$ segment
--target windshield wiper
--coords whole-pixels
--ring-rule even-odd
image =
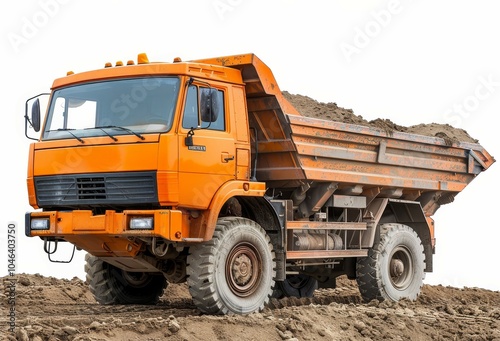
[[[104,130],[103,128],[107,128],[105,127],[96,127],[94,128],[85,128],[86,130],[89,129],[98,129],[105,133],[108,136],[114,141],[118,141],[118,139],[113,135]]]
[[[60,128],[59,129],[53,130],[49,130],[48,132],[60,131],[64,131],[69,133],[71,135],[81,143],[85,143],[85,141],[73,133],[72,134],[71,130],[75,130],[76,129]]]
[[[138,133],[130,129],[124,127],[113,125],[109,125],[107,126],[99,126],[95,127],[95,129],[99,129],[112,128],[122,130],[132,134],[143,140],[145,139],[145,137]]]

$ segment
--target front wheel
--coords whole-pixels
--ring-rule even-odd
[[[368,252],[368,257],[358,259],[356,269],[357,277],[357,281],[361,295],[366,302],[374,299],[383,300],[387,299],[395,301],[405,298],[415,300],[420,292],[423,283],[425,264],[425,258],[423,246],[421,240],[413,229],[404,224],[384,224],[380,226],[380,238]]]
[[[270,239],[262,228],[256,223],[247,219],[236,217],[227,217],[219,219],[212,239],[202,244],[190,247],[190,252],[187,259],[187,280],[194,303],[203,312],[213,314],[246,314],[264,309],[264,305],[268,302],[273,290],[275,273],[275,256]]]
[[[86,262],[85,268],[86,274],[86,279],[89,284],[90,290],[98,302],[102,304],[153,304],[157,303],[167,285],[166,279],[162,274],[139,272],[127,272],[101,260],[97,257],[87,254],[85,258]]]

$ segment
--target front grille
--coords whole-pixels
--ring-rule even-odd
[[[88,207],[122,205],[156,204],[158,201],[157,193],[156,172],[129,172],[125,173],[114,173],[82,174],[58,176],[44,176],[35,178],[35,188],[39,207]]]
[[[77,178],[76,181],[78,199],[84,200],[97,199],[106,199],[106,183],[104,177],[100,177],[96,178],[94,177],[92,178]]]

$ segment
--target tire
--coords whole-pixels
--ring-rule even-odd
[[[187,281],[194,304],[204,313],[213,314],[246,314],[262,310],[273,292],[276,262],[272,245],[270,239],[260,225],[250,220],[237,217],[225,217],[218,220],[213,237],[210,241],[190,247],[187,263]]]
[[[358,258],[356,268],[357,281],[361,295],[366,302],[375,299],[380,301],[387,300],[397,301],[404,298],[415,301],[423,284],[425,264],[425,255],[421,240],[413,229],[405,225],[392,223],[380,225],[380,238],[368,252],[368,257]]]
[[[277,294],[276,298],[288,297],[307,298],[313,297],[315,291],[318,287],[318,281],[314,278],[310,276],[300,274],[296,275],[287,276],[286,280],[282,282],[276,282],[277,290],[278,294]]]
[[[86,277],[90,290],[98,302],[105,305],[118,304],[156,304],[158,301],[167,285],[165,277],[161,274],[138,272],[127,272],[103,261],[97,257],[87,254],[85,258],[86,262],[85,269]]]

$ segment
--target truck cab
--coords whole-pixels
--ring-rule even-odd
[[[62,211],[83,210],[92,216],[135,210],[138,216],[145,217],[147,211],[171,209],[168,215],[177,221],[174,227],[158,231],[163,238],[179,241],[192,238],[197,240],[208,238],[199,227],[191,227],[190,220],[208,208],[213,198],[213,193],[225,186],[235,187],[244,194],[262,190],[262,184],[250,183],[250,138],[244,98],[244,88],[240,73],[234,69],[182,62],[150,64],[143,56],[137,65],[117,66],[75,75],[71,74],[54,82],[50,102],[39,141],[31,145],[28,172],[28,185],[30,204],[45,211]],[[126,212],[124,222],[131,224]],[[32,231],[43,235],[44,229]],[[146,224],[148,220],[144,218],[141,222]]]

